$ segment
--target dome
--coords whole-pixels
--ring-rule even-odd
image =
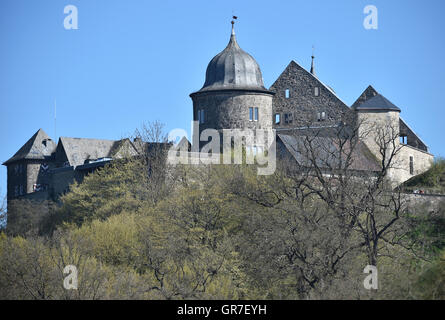
[[[260,67],[253,57],[240,48],[236,40],[234,29],[232,23],[232,31],[229,43],[225,49],[213,58],[207,66],[205,83],[200,92],[205,91],[238,89],[251,90],[267,90],[264,86]]]

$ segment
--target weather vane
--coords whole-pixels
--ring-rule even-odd
[[[232,17],[233,21],[232,19],[231,23],[233,26],[235,22],[234,20],[238,19],[238,17],[234,15]]]

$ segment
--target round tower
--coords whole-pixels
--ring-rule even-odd
[[[213,58],[207,66],[205,84],[199,91],[189,94],[193,101],[193,119],[199,123],[199,133],[208,128],[219,130],[226,129],[272,129],[272,98],[274,93],[268,90],[264,86],[260,67],[253,57],[241,49],[237,42],[234,29],[234,24],[232,20],[232,30],[229,42],[225,49]]]

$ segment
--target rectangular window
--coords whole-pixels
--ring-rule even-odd
[[[293,119],[294,119],[294,115],[291,113],[285,113],[284,116],[284,123],[292,123]]]
[[[249,107],[249,121],[253,121],[253,108],[251,107]]]
[[[290,91],[291,90],[287,89],[285,91],[285,97],[287,100],[290,96]]]
[[[254,120],[257,121],[258,121],[259,116],[258,112],[259,113],[257,106],[255,109],[255,115]]]
[[[276,114],[275,115],[275,124],[280,124],[280,114],[278,113]]]
[[[410,156],[409,161],[410,161],[409,166],[410,170],[410,174],[413,175],[414,173],[414,167],[413,158],[414,157]]]
[[[406,140],[407,136],[400,136],[400,143],[402,144],[406,144]]]
[[[326,114],[327,113],[323,112],[321,114],[321,119],[322,121],[326,120]]]
[[[314,90],[314,94],[315,96],[319,96],[319,87],[315,87]]]
[[[202,109],[198,110],[198,122],[199,124],[203,124],[204,122],[204,111],[205,110]]]

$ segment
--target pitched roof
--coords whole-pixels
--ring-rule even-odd
[[[308,148],[312,149],[316,164],[321,168],[334,170],[340,166],[340,153],[343,167],[347,155],[350,151],[351,145],[347,139],[343,146],[341,154],[338,138],[329,135],[325,136],[311,136],[291,134],[277,134],[278,138],[282,141],[284,146],[296,161],[299,166],[308,167],[313,167],[312,158],[308,156]],[[359,141],[352,151],[351,156],[352,160],[348,169],[360,171],[379,171],[380,168],[377,160],[368,149],[365,144]]]
[[[108,158],[119,157],[124,150],[124,145],[127,145],[129,149],[128,151],[132,153],[137,151],[128,139],[118,140],[105,140],[97,139],[77,138],[61,137],[60,142],[62,145],[70,165],[73,166],[83,165],[85,161],[90,159],[92,160],[102,158]]]
[[[303,70],[304,74],[311,77],[323,87],[327,89],[335,98],[343,104],[346,109],[349,109],[348,105],[337,95],[333,89],[321,81],[317,76],[304,68],[295,61],[291,60],[290,62],[280,75],[275,81],[269,89],[269,90],[274,91],[274,88],[281,78],[286,75],[286,74],[295,72],[296,69]]]
[[[351,107],[353,110],[367,100],[370,99],[378,94],[377,90],[375,90],[370,84],[355,101]]]
[[[367,100],[361,104],[354,108],[357,110],[385,110],[396,111],[401,112],[401,109],[396,106],[391,102],[383,96],[381,94],[377,94],[377,95]]]
[[[401,110],[386,98],[375,90],[370,84],[354,103],[351,108],[357,110],[387,110],[396,111],[400,112]]]
[[[54,141],[40,128],[11,158],[3,163],[3,165],[8,165],[16,161],[27,159],[40,160],[44,160],[51,156],[55,149],[56,145]]]

